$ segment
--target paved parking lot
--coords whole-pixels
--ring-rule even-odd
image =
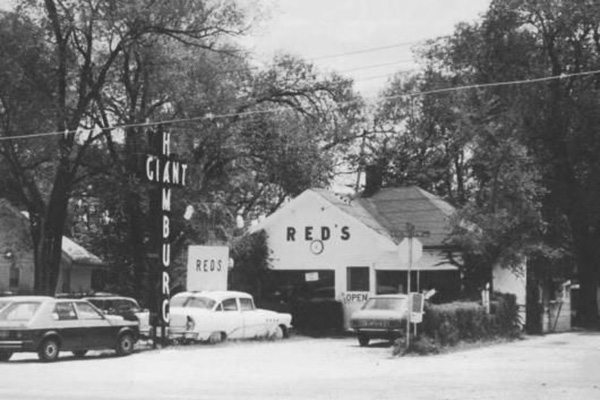
[[[294,399],[562,399],[600,399],[600,333],[569,333],[530,338],[522,341],[460,351],[436,356],[394,358],[390,348],[379,344],[365,348],[359,347],[354,338],[318,339],[297,336],[285,341],[230,342],[215,346],[202,345],[182,346],[139,352],[129,357],[119,358],[103,353],[94,353],[82,360],[75,359],[65,352],[58,362],[50,364],[39,363],[34,354],[19,354],[10,362],[0,364],[0,399]]]

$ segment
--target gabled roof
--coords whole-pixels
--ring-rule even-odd
[[[357,198],[347,202],[326,189],[311,189],[340,209],[354,217],[370,228],[381,234],[393,239],[398,243],[403,237],[402,233],[406,228],[406,224],[410,223],[414,225],[417,231],[428,231],[430,236],[418,238],[427,247],[443,247],[448,246],[445,242],[451,230],[449,218],[455,211],[454,207],[438,197],[416,186],[395,188],[384,188],[368,198]]]
[[[63,254],[70,259],[73,263],[83,265],[96,266],[100,266],[104,265],[103,261],[98,257],[87,250],[69,238],[63,235],[62,242],[62,250]]]
[[[337,207],[339,209],[350,215],[358,220],[368,227],[374,230],[378,233],[387,237],[393,239],[388,229],[383,226],[372,214],[372,213],[359,202],[355,200],[346,200],[330,191],[326,189],[315,189],[309,189],[318,194],[326,200]]]

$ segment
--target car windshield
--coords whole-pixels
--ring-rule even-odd
[[[14,302],[10,304],[4,308],[0,312],[0,321],[29,321],[33,316],[39,307],[41,303],[39,302]]]
[[[406,308],[406,298],[372,298],[367,301],[363,307],[364,310],[395,310],[400,311]]]
[[[171,307],[186,307],[199,308],[211,310],[214,306],[216,302],[210,298],[194,296],[178,296],[180,297],[175,297],[171,299]]]

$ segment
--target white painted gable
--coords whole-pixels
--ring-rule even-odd
[[[371,266],[381,253],[387,251],[395,251],[396,246],[390,238],[382,235],[328,201],[324,197],[309,189],[298,196],[258,225],[253,230],[263,229],[267,232],[272,268],[278,270],[299,270],[336,269],[348,266]]]

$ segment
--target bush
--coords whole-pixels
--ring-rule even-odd
[[[522,323],[519,312],[519,307],[516,301],[516,296],[512,294],[502,293],[494,293],[493,300],[490,304],[491,312],[492,316],[494,333],[500,336],[511,338],[515,338],[520,335]]]
[[[433,338],[443,346],[454,345],[461,340],[477,340],[485,338],[489,336],[490,328],[490,319],[486,313],[484,307],[474,302],[454,302],[437,305],[426,305],[424,317],[421,328],[423,334]]]
[[[461,341],[467,341],[490,340],[498,337],[515,338],[519,336],[521,331],[521,324],[518,305],[515,296],[511,294],[495,293],[490,304],[490,314],[487,314],[485,308],[477,302],[455,302],[435,305],[426,303],[422,323],[419,328],[420,335],[408,351],[420,354],[430,354],[438,351],[438,346],[452,346]],[[398,354],[404,351],[405,343],[403,338],[401,343],[397,341],[394,353]]]
[[[421,355],[436,354],[440,352],[439,344],[432,338],[426,335],[420,335],[412,340],[410,344],[410,348],[406,351],[406,346],[405,337],[397,339],[394,343],[393,354],[397,355],[409,353],[413,353]]]

